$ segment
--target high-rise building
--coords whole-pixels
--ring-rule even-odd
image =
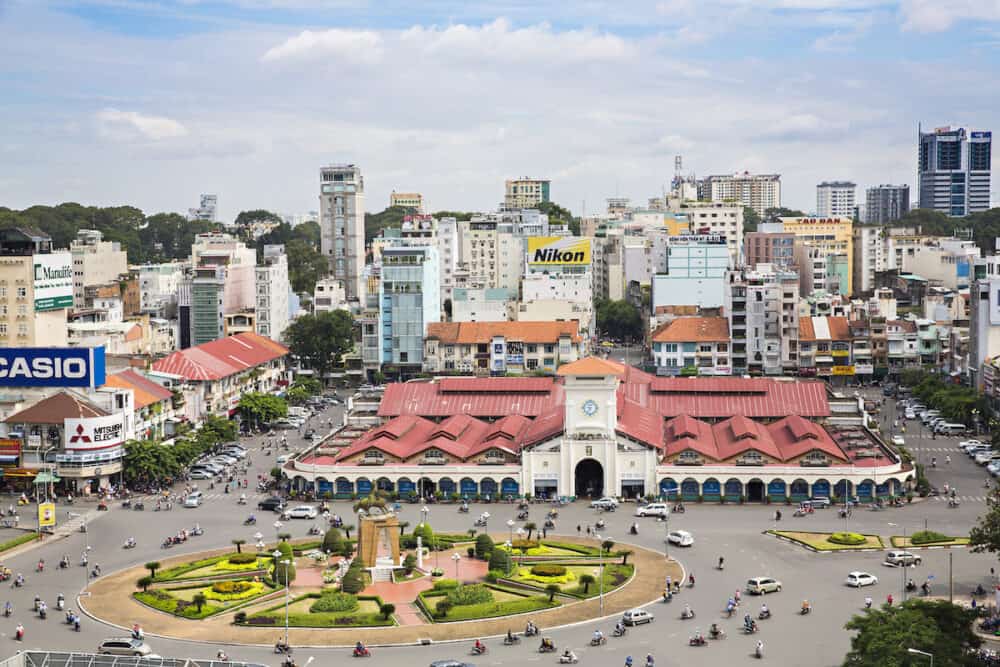
[[[531,179],[523,177],[518,179],[506,180],[505,187],[504,210],[525,209],[535,208],[541,203],[550,201],[550,180]]]
[[[918,159],[919,182],[919,208],[936,210],[951,216],[962,216],[990,209],[991,161],[991,131],[968,131],[964,128],[955,128],[948,126],[937,128],[931,132],[919,132]]]
[[[192,221],[198,220],[202,221],[215,222],[217,218],[217,207],[218,199],[217,195],[209,194],[202,194],[200,198],[200,206],[197,208],[188,208],[188,219]]]
[[[876,273],[887,269],[886,247],[884,231],[882,227],[877,225],[855,225],[853,229],[853,270],[852,287],[856,294],[866,294],[872,292],[875,288]]]
[[[816,187],[817,198],[816,211],[817,216],[824,217],[855,217],[855,198],[856,184],[848,181],[821,182]]]
[[[0,230],[0,347],[22,347],[45,346],[62,347],[67,345],[67,309],[73,305],[73,289],[74,273],[71,253],[65,251],[53,253],[51,237],[37,229],[19,227]]]
[[[743,173],[709,176],[698,182],[697,195],[699,200],[716,201],[734,201],[753,208],[762,217],[767,209],[781,207],[781,188],[780,175],[776,174],[763,175],[744,172]]]
[[[103,241],[102,231],[81,229],[76,238],[69,246],[73,261],[73,302],[74,308],[79,309],[84,308],[84,293],[86,287],[105,284],[116,280],[122,275],[128,273],[127,253],[123,250],[118,242]]]
[[[382,367],[386,373],[399,377],[411,377],[422,370],[424,343],[428,323],[441,321],[438,255],[437,248],[432,246],[391,246],[383,249],[379,301],[380,305],[382,340]]]
[[[289,279],[287,258],[284,245],[265,245],[263,251],[263,262],[256,267],[256,291],[257,295],[256,314],[256,333],[280,342],[289,323]]]
[[[179,303],[181,326],[187,321],[190,331],[189,338],[182,334],[178,338],[181,345],[197,346],[224,337],[227,329],[227,316],[240,314],[245,322],[249,322],[255,307],[255,282],[256,252],[228,234],[213,233],[196,236],[192,249],[192,275],[179,290]]]
[[[799,317],[798,307],[799,295],[799,277],[796,272],[768,264],[759,264],[756,268],[730,272],[725,282],[724,311],[729,317],[732,347],[731,362],[733,375],[752,374],[778,375],[794,372],[798,365]]]
[[[357,300],[364,294],[361,275],[365,262],[365,230],[364,181],[359,167],[352,164],[340,164],[320,168],[320,210],[321,252],[327,259],[333,277],[343,282],[348,300]]]
[[[407,208],[414,209],[416,214],[421,215],[424,213],[424,204],[422,194],[411,192],[399,192],[393,191],[390,195],[390,207],[399,206]]]
[[[866,203],[864,221],[869,224],[887,224],[898,220],[908,213],[910,204],[909,185],[879,185],[868,188],[866,192]]]
[[[848,218],[781,217],[783,231],[796,234],[796,262],[803,280],[801,290],[803,296],[809,296],[815,288],[846,295],[853,294],[853,220]],[[822,278],[818,275],[821,271],[826,273]]]

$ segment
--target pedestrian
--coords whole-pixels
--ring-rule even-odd
[[[547,528],[543,526],[542,532],[543,538],[544,539],[548,538],[547,537]]]
[[[581,526],[579,523],[576,528],[579,536],[581,532]]]
[[[586,528],[586,532],[588,536],[591,534],[591,528],[589,524],[588,524]]]
[[[893,598],[892,593],[888,594],[886,602],[887,602],[887,606],[891,607],[893,604]]]

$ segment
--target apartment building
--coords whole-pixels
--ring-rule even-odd
[[[550,201],[550,181],[542,179],[533,179],[526,177],[515,179],[505,181],[505,198],[502,206],[503,210],[528,209],[536,208],[539,204]]]
[[[709,176],[697,183],[698,200],[720,202],[734,201],[743,206],[748,206],[754,209],[759,216],[764,216],[767,209],[781,207],[781,188],[780,175],[774,174],[761,175],[745,172],[733,174]]]
[[[760,264],[768,264],[788,268],[792,268],[795,264],[794,252],[795,234],[783,232],[747,232],[744,238],[744,248],[747,266],[752,268]]]
[[[498,219],[474,219],[461,224],[460,241],[462,250],[460,256],[465,268],[473,282],[492,288],[499,288],[517,291],[523,273],[524,265],[524,238],[512,229],[506,229]]]
[[[171,319],[176,317],[179,284],[184,279],[185,264],[181,262],[169,262],[157,264],[145,264],[132,267],[138,273],[140,300],[140,312],[156,317]]]
[[[731,342],[728,319],[724,317],[679,317],[658,327],[651,335],[652,355],[657,374],[669,376],[682,375],[732,375]]]
[[[838,377],[853,377],[855,373],[852,358],[852,339],[848,317],[835,317],[812,316],[799,318],[799,374],[803,376]]]
[[[854,217],[856,204],[855,200],[856,184],[848,181],[825,181],[816,186],[817,201],[816,206],[816,216],[821,217]]]
[[[884,229],[881,225],[855,225],[853,229],[853,245],[852,286],[855,294],[869,294],[875,289],[875,274],[887,269],[887,259]]]
[[[438,323],[429,325],[424,348],[424,371],[429,372],[452,372],[502,375],[507,373],[554,372],[562,364],[579,359],[586,355],[586,340],[581,336],[577,321],[543,321],[489,322]]]
[[[813,253],[806,253],[812,261],[815,269],[819,263],[824,264],[826,289],[848,295],[853,294],[853,222],[852,218],[783,217],[780,221],[784,232],[795,234],[796,243],[817,250]],[[799,261],[797,256],[797,263],[801,270],[809,267],[805,261]]]
[[[338,164],[320,168],[320,208],[321,252],[327,258],[332,276],[343,282],[348,300],[359,300],[363,292],[362,273],[365,262],[365,228],[364,181],[359,166],[351,164]]]
[[[401,378],[410,377],[420,372],[423,364],[423,341],[428,325],[442,320],[439,302],[439,271],[437,249],[431,246],[398,246],[385,248],[383,252],[379,296],[382,343],[382,370],[388,375]]]
[[[290,289],[287,258],[284,245],[264,245],[262,264],[256,267],[256,320],[255,325],[257,333],[274,340],[281,341],[290,321],[289,297]]]
[[[709,235],[722,237],[725,241],[734,265],[739,261],[743,254],[744,240],[743,226],[744,222],[744,209],[742,204],[736,205],[731,202],[719,201],[688,201],[684,200],[674,204],[672,211],[683,216],[683,221],[691,235]],[[670,227],[670,220],[664,222]]]
[[[885,331],[887,348],[886,357],[886,362],[889,374],[896,377],[904,370],[910,368],[920,368],[920,356],[916,322],[908,320],[887,320],[885,324]]]
[[[879,185],[867,188],[864,222],[868,224],[887,224],[897,221],[908,213],[910,208],[910,194],[908,185]]]
[[[0,229],[0,346],[13,347],[51,346],[60,347],[67,345],[67,311],[73,305],[74,267],[71,252],[52,252],[52,238],[39,230],[26,227]]]
[[[973,265],[980,256],[981,251],[974,241],[954,238],[936,237],[923,237],[918,241],[907,244],[895,257],[900,263],[896,265],[904,273],[918,275],[933,284],[952,289],[964,289],[969,287]],[[890,240],[896,240],[900,237],[890,237]]]
[[[794,372],[799,367],[799,286],[797,274],[779,266],[760,264],[756,268],[729,272],[725,278],[724,309],[729,321],[729,329],[732,342],[731,363],[733,374],[778,375]]]
[[[314,289],[312,305],[314,313],[326,312],[340,309],[347,310],[346,293],[342,282],[333,278],[324,278],[316,282]]]
[[[513,320],[518,306],[517,294],[508,290],[499,288],[480,288],[465,287],[453,289],[451,322],[493,322]]]
[[[959,217],[988,210],[991,204],[991,151],[992,133],[988,131],[968,131],[964,128],[949,127],[938,127],[930,132],[919,131],[918,146],[918,196],[920,208],[936,210],[950,216]]]
[[[188,220],[193,221],[198,221],[215,222],[217,218],[218,196],[213,194],[201,194],[198,208],[188,208]]]
[[[182,344],[197,346],[226,336],[228,330],[253,331],[253,314],[256,302],[256,252],[228,234],[215,233],[196,236],[192,249],[192,272],[186,280],[189,302],[178,301],[182,327],[188,321],[190,334],[187,340],[182,339]],[[227,321],[227,315],[239,315],[238,321]],[[185,296],[182,290],[179,297]]]
[[[687,237],[671,237],[667,254],[666,271],[652,276],[652,309],[654,313],[661,307],[676,305],[693,305],[704,308],[714,308],[722,305],[724,298],[724,278],[732,263],[730,254],[724,239],[713,236],[691,236]]]
[[[84,291],[86,287],[110,282],[129,272],[127,255],[118,242],[103,241],[103,233],[97,230],[79,230],[77,237],[70,245],[73,264],[73,308],[84,308]]]
[[[413,192],[399,192],[393,191],[390,195],[389,207],[393,207],[398,206],[413,209],[416,214],[420,215],[424,214],[424,204],[422,194]]]

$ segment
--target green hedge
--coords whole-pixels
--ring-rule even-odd
[[[358,601],[356,596],[348,593],[338,592],[324,592],[310,608],[310,611],[314,613],[327,612],[345,612],[352,611],[359,606]]]
[[[521,599],[498,602],[494,601],[479,604],[456,606],[451,608],[444,618],[435,613],[437,601],[447,599],[446,594],[440,591],[425,591],[418,596],[417,603],[426,616],[435,622],[447,622],[471,620],[527,613],[553,608],[560,606],[560,602],[556,600],[550,603],[547,595],[531,595],[522,590],[498,587],[491,585],[487,587],[518,596]]]
[[[931,544],[939,542],[947,542],[952,540],[953,538],[938,532],[928,530],[924,531],[917,531],[909,538],[912,545],[920,545]]]
[[[483,584],[472,584],[457,587],[448,591],[447,596],[450,602],[455,606],[472,605],[494,601],[492,591]]]
[[[256,564],[258,558],[257,554],[251,553],[238,553],[228,556],[227,562],[234,565]]]
[[[835,532],[828,537],[826,540],[834,544],[853,546],[863,544],[868,540],[864,536],[858,533],[850,532]]]
[[[459,581],[455,579],[445,578],[441,578],[434,581],[433,590],[440,591],[444,591],[454,589],[459,586]]]
[[[27,533],[2,543],[0,543],[0,552],[6,551],[38,538],[35,532],[27,532]]]
[[[560,577],[565,575],[567,571],[566,567],[562,565],[541,563],[532,566],[530,569],[531,574],[543,577]]]
[[[134,593],[133,597],[140,602],[155,609],[188,619],[202,619],[222,611],[225,607],[209,604],[205,604],[199,614],[196,605],[182,601],[162,591],[151,590],[144,593],[140,592]]]
[[[322,628],[345,627],[391,626],[396,624],[392,617],[385,619],[378,613],[355,613],[349,612],[338,612],[294,613],[289,615],[289,625],[295,627],[311,627]],[[269,608],[261,612],[246,617],[242,624],[249,626],[259,626],[276,627],[284,624],[284,603]],[[290,602],[293,604],[302,600],[322,597],[318,594],[312,593],[295,598]],[[357,600],[373,600],[379,607],[384,602],[376,596],[359,596]]]
[[[157,582],[169,581],[181,578],[183,575],[198,569],[212,565],[228,560],[229,554],[189,562],[163,570],[159,570],[153,580]]]

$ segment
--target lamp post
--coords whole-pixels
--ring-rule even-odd
[[[273,525],[276,532],[276,543],[280,541],[279,533],[284,524],[280,521],[275,521]]]
[[[277,563],[284,565],[285,583],[285,627],[284,642],[286,647],[288,646],[289,638],[289,588],[288,569],[291,562],[290,560],[284,560],[278,561],[277,559],[284,555],[280,550],[276,550],[272,555]]]
[[[920,650],[912,648],[907,648],[907,653],[915,655],[920,655],[929,658],[930,662],[930,667],[933,667],[934,655],[931,653]]]
[[[489,512],[483,512],[481,516],[483,520],[483,532],[488,534],[488,520],[490,516]]]
[[[509,540],[503,545],[507,548],[508,558],[506,575],[510,575],[511,560],[510,555],[512,552],[512,540]]]
[[[664,517],[665,533],[665,539],[664,543],[665,559],[669,561],[669,520],[670,514],[669,509]]]
[[[903,603],[907,600],[906,577],[906,565],[904,563],[899,565],[901,572],[901,577],[902,599]],[[906,529],[903,525],[903,544],[905,547],[906,535]],[[898,524],[892,522],[888,522],[887,526],[894,527],[899,527]]]
[[[89,542],[89,534],[87,528],[86,515],[81,513],[73,512],[69,512],[68,516],[72,518],[81,517],[83,518],[82,531],[84,535],[85,545],[84,555],[87,556],[91,549]],[[84,568],[84,574],[85,580],[83,588],[80,594],[82,596],[88,596],[91,594],[86,589],[89,583],[89,572],[86,566]]]
[[[604,538],[601,535],[594,533],[594,537],[598,540],[599,544],[599,596],[601,617],[604,615],[604,597],[603,599],[604,588],[603,584],[604,578],[603,576],[604,572],[603,545]]]
[[[519,527],[516,531],[519,537],[519,540],[523,540],[526,533],[523,527]],[[519,551],[518,562],[518,567],[520,567],[522,563],[522,559],[523,551]]]
[[[451,557],[454,563],[455,563],[456,581],[460,580],[459,579],[459,562],[461,558],[460,554],[456,552]]]
[[[425,504],[420,510],[421,518],[421,525],[425,524],[430,510]]]
[[[513,532],[515,523],[513,519],[508,519],[506,523],[509,531],[509,542],[512,543],[513,541]]]

